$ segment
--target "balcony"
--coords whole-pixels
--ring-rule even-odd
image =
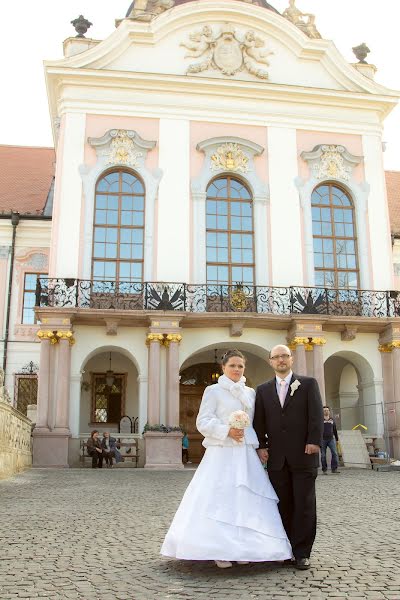
[[[132,311],[178,311],[188,313],[244,313],[264,315],[290,316],[298,314],[337,317],[391,318],[400,317],[400,291],[379,291],[348,289],[338,289],[294,286],[286,287],[250,286],[241,284],[231,285],[222,285],[151,282],[146,283],[63,279],[39,278],[36,291],[36,307],[42,309],[48,308]]]

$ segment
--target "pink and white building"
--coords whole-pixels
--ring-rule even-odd
[[[346,62],[331,41],[320,38],[312,17],[293,13],[279,14],[265,0],[135,1],[108,39],[70,38],[64,42],[64,59],[44,63],[55,146],[54,190],[41,202],[39,214],[28,219],[10,199],[0,220],[2,239],[0,265],[4,332],[8,323],[6,383],[18,403],[19,378],[31,360],[39,366],[37,414],[34,436],[34,465],[65,466],[78,463],[80,438],[94,428],[117,431],[121,416],[130,416],[141,441],[144,424],[182,426],[190,433],[192,459],[201,458],[201,438],[194,425],[202,391],[216,376],[215,360],[226,348],[237,347],[248,357],[247,376],[252,387],[271,377],[267,353],[277,343],[289,343],[294,351],[296,372],[315,376],[343,431],[364,423],[369,436],[383,440],[392,456],[400,458],[400,343],[399,255],[393,252],[389,209],[398,218],[396,203],[388,203],[400,181],[395,172],[386,186],[382,157],[382,131],[384,120],[397,103],[398,93],[375,82],[373,65]],[[180,453],[180,435],[148,434],[142,456],[148,467],[178,465]],[[11,225],[10,210],[21,212],[19,223]],[[11,247],[14,267],[8,299]],[[50,149],[45,164],[52,165]]]

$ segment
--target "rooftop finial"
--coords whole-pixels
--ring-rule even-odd
[[[370,50],[366,44],[362,42],[362,44],[352,48],[353,52],[360,63],[365,64],[367,64],[366,58]]]
[[[87,31],[92,25],[93,24],[83,17],[83,15],[78,15],[80,16],[72,21],[71,22],[77,33],[77,37],[82,38],[86,36],[84,35]]]

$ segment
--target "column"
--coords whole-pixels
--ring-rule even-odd
[[[266,286],[270,284],[269,261],[269,229],[267,223],[267,203],[268,199],[265,197],[259,197],[255,196],[253,204],[254,208],[255,240],[255,285],[260,286]]]
[[[327,341],[323,338],[312,338],[313,350],[313,365],[314,377],[317,381],[319,386],[322,402],[325,406],[325,388],[324,369],[323,346]]]
[[[381,134],[366,134],[362,137],[364,161],[365,178],[370,187],[368,202],[368,208],[369,228],[368,232],[372,266],[373,288],[379,290],[387,290],[393,288],[393,269],[389,219],[386,194],[386,185],[383,166],[382,145]]]
[[[293,352],[294,361],[293,364],[293,370],[296,374],[303,375],[307,375],[307,368],[306,361],[305,346],[308,342],[308,338],[296,337],[291,342],[290,346]]]
[[[207,282],[206,263],[206,192],[196,192],[192,191],[193,221],[193,233],[192,248],[193,260],[192,265],[193,283],[203,285]]]
[[[400,459],[400,374],[400,340],[391,341],[393,368],[393,396],[394,406],[393,404],[394,412],[394,425],[395,429],[393,437],[393,448],[394,458]]]
[[[167,346],[167,426],[179,426],[180,422],[180,408],[179,385],[179,344],[183,337],[179,334],[168,334],[166,338]]]
[[[53,331],[41,331],[36,332],[41,341],[40,344],[40,365],[38,379],[37,415],[37,420],[35,429],[48,429],[49,404],[50,388],[50,353],[52,342],[55,339]]]
[[[268,148],[269,170],[271,227],[272,285],[277,286],[303,285],[304,281],[303,272],[302,228],[299,195],[295,182],[298,175],[298,155],[296,130],[292,128],[278,127],[268,127]]]
[[[149,365],[148,388],[148,409],[147,413],[149,425],[156,425],[160,423],[160,347],[165,337],[161,334],[148,334],[147,338],[147,342],[149,346]]]
[[[148,419],[148,376],[140,376],[137,378],[138,386],[138,414],[139,418],[138,427],[138,432],[141,434]]]
[[[159,188],[158,199],[158,206],[157,265],[156,280],[170,282],[188,282],[190,278],[190,147],[190,129],[188,120],[161,118],[159,128],[159,167],[163,173]]]
[[[64,431],[69,433],[69,403],[70,381],[70,374],[71,352],[70,347],[74,342],[72,331],[57,331],[57,337],[59,340],[59,355],[57,375],[57,386],[55,424],[55,429]]]
[[[69,424],[69,429],[71,433],[72,437],[77,438],[80,432],[80,411],[81,389],[81,382],[82,376],[80,374],[70,376],[70,381]]]

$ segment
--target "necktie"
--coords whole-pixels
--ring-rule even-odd
[[[282,409],[284,404],[286,395],[286,382],[285,380],[281,380],[280,382],[279,393],[279,399],[282,407]]]

